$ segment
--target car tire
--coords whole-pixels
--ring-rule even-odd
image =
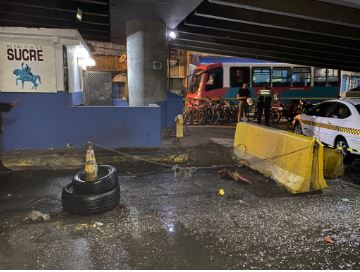
[[[354,159],[354,158],[350,151],[346,150],[349,148],[347,141],[342,137],[338,137],[335,142],[335,146],[336,148],[340,148],[342,149],[343,161],[346,164],[350,164]]]
[[[293,128],[293,132],[297,134],[301,134],[301,135],[303,134],[302,129],[302,127],[300,123],[298,122],[296,122]]]
[[[73,183],[70,183],[63,188],[62,195],[62,201],[63,209],[67,212],[72,214],[81,215],[89,215],[102,213],[113,209],[118,206],[120,199],[120,189],[119,185],[107,192],[100,194],[88,194],[90,195],[83,194],[79,194],[73,189],[75,188]]]
[[[114,166],[108,165],[99,165],[98,168],[98,174],[99,178],[93,182],[89,182],[85,181],[85,172],[86,171],[82,170],[76,173],[72,180],[76,193],[83,194],[101,194],[109,191],[115,188],[118,184],[118,177],[117,170]]]

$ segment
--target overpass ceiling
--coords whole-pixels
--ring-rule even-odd
[[[110,41],[110,33],[109,0],[21,0],[0,0],[0,26],[32,27],[41,28],[55,28],[78,29],[83,38],[90,40]],[[79,7],[82,11],[82,20],[81,22],[76,19],[76,14]]]
[[[314,66],[319,66],[354,71],[360,71],[360,1],[350,0],[278,0],[274,1],[262,0],[205,0],[177,26],[178,38],[172,42],[172,47],[216,54],[254,58]]]

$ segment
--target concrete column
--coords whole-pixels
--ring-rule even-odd
[[[166,100],[167,76],[167,55],[166,32],[166,24],[159,20],[136,20],[128,20],[126,24],[127,36],[127,55],[128,77],[129,101],[129,106],[146,106],[150,103],[154,103]]]

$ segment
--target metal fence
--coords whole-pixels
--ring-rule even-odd
[[[84,75],[85,104],[89,105],[98,106],[96,105],[107,106],[112,105],[112,74],[109,72],[100,72],[86,71]]]

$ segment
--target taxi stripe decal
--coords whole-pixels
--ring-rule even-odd
[[[360,136],[360,129],[351,128],[336,126],[336,125],[320,123],[306,120],[301,120],[302,123],[312,126],[316,126],[322,128],[338,131],[344,133],[352,134],[355,135]]]
[[[305,124],[312,126],[316,126],[322,128],[324,128],[341,132],[355,135],[360,136],[360,129],[349,128],[337,126],[335,125],[320,123],[307,120],[301,120],[302,123]],[[360,154],[360,150],[353,149],[349,148],[346,148],[347,151]],[[336,147],[331,145],[326,145],[331,148],[336,148],[340,150],[344,150],[340,147]]]
[[[360,153],[360,150],[353,149],[349,148],[346,148],[347,151],[356,153]],[[343,150],[344,149],[340,147],[336,147],[328,144],[326,146],[330,148],[335,148],[339,150]]]

